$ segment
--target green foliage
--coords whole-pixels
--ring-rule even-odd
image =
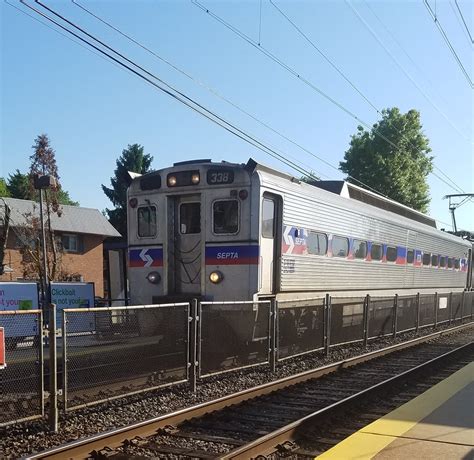
[[[22,174],[17,168],[15,173],[9,175],[8,182],[7,186],[11,197],[21,199],[34,199],[34,195],[30,187],[30,182],[29,178],[27,174]]]
[[[0,178],[0,197],[10,197],[10,193],[7,186],[6,182],[4,178]]]
[[[116,162],[116,168],[114,172],[114,176],[110,179],[111,184],[111,188],[102,185],[102,189],[106,195],[115,207],[115,209],[105,209],[110,222],[121,234],[125,238],[127,235],[127,189],[130,182],[128,171],[143,174],[149,172],[153,157],[148,154],[144,154],[144,147],[138,144],[133,144],[124,149],[120,157]]]
[[[344,161],[340,162],[340,170],[349,175],[347,180],[359,185],[358,180],[396,201],[422,212],[427,212],[430,199],[427,177],[433,168],[433,157],[429,155],[431,151],[428,138],[423,134],[420,119],[420,113],[415,110],[411,110],[404,114],[397,108],[382,110],[382,118],[379,122],[375,123],[370,131],[366,131],[363,127],[358,126],[358,133],[352,136],[349,149],[345,152]],[[390,140],[396,147],[384,140],[380,135]]]
[[[61,188],[61,189],[58,190],[58,200],[61,205],[79,206],[79,202],[75,201],[74,201],[70,198],[69,193]]]

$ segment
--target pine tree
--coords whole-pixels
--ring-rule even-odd
[[[120,157],[116,162],[116,168],[114,172],[114,176],[110,179],[111,184],[111,188],[102,185],[102,189],[106,195],[115,207],[114,209],[105,209],[110,222],[121,234],[125,239],[127,236],[127,189],[130,182],[128,171],[143,174],[149,172],[153,157],[148,154],[144,154],[144,147],[138,144],[133,144],[124,149]]]

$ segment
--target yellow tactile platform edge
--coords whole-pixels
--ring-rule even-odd
[[[360,460],[371,459],[397,438],[405,433],[463,388],[474,380],[474,362],[472,362],[422,394],[372,423],[366,426],[316,458],[319,460],[354,459]]]

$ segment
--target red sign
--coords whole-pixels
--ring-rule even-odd
[[[5,356],[5,339],[4,328],[0,326],[0,369],[2,369],[6,367]]]

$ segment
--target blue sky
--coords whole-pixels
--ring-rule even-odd
[[[35,136],[47,132],[56,151],[62,186],[83,206],[101,209],[111,206],[99,185],[108,184],[118,157],[127,144],[140,143],[154,156],[153,168],[167,167],[174,161],[198,158],[244,162],[251,157],[280,169],[289,168],[238,139],[152,87],[2,2],[1,7],[1,127],[0,176],[7,176],[17,168],[26,172]],[[386,51],[344,0],[305,2],[274,0],[278,5],[378,108],[397,106],[404,112],[412,108],[420,110],[424,131],[430,140],[436,166],[467,192],[473,192],[474,94],[421,1],[360,1],[350,3],[382,42]],[[188,1],[78,1],[161,55],[277,130],[337,167],[358,123]],[[377,113],[306,43],[268,1],[206,1],[201,2],[218,15],[261,44],[370,125],[379,119]],[[331,179],[343,176],[262,126],[98,22],[69,1],[47,1],[49,5],[114,46],[166,81],[255,136]],[[474,80],[473,50],[453,3],[436,1],[437,15],[468,72]],[[447,201],[441,198],[454,190],[433,176],[429,177],[432,200],[429,213],[444,223],[450,223]],[[457,211],[458,226],[474,230],[474,208],[471,201]],[[457,0],[474,34],[474,4],[467,0]],[[17,0],[8,1],[25,10]]]

